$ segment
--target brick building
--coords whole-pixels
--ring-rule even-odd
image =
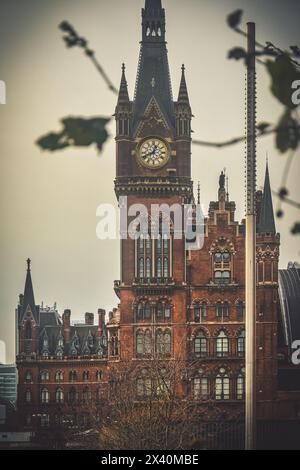
[[[113,285],[120,302],[105,324],[105,311],[99,310],[99,320],[95,326],[93,314],[86,313],[84,324],[71,325],[69,309],[61,317],[56,310],[41,308],[35,305],[29,261],[24,294],[17,309],[18,349],[17,362],[19,374],[18,404],[24,423],[31,425],[34,416],[44,425],[63,419],[68,422],[88,425],[88,409],[92,403],[100,403],[108,381],[110,366],[124,360],[135,361],[137,392],[140,398],[146,393],[148,380],[145,359],[154,356],[163,361],[178,359],[186,364],[193,363],[193,368],[188,377],[183,377],[181,390],[195,399],[207,396],[213,397],[223,412],[222,416],[231,421],[243,417],[245,380],[244,358],[245,348],[245,224],[235,220],[235,202],[230,201],[223,172],[216,187],[217,199],[211,202],[204,223],[204,243],[201,249],[192,249],[191,241],[177,234],[173,212],[163,211],[155,221],[150,210],[154,204],[181,207],[188,203],[196,210],[191,173],[191,125],[192,113],[183,65],[177,102],[173,101],[165,37],[165,13],[160,0],[147,0],[142,15],[142,38],[134,100],[130,100],[123,66],[116,112],[116,168],[115,191],[121,207],[125,199],[128,209],[134,204],[142,204],[150,215],[143,220],[148,224],[148,232],[139,238],[124,237],[120,242],[121,262],[120,279]],[[299,325],[299,303],[293,301],[290,308],[283,308],[283,296],[289,298],[290,276],[281,275],[285,280],[285,289],[278,290],[278,266],[280,239],[275,228],[268,166],[263,191],[257,193],[257,381],[258,416],[260,420],[300,419],[300,394],[299,367],[292,366],[289,359],[293,336]],[[170,237],[163,233],[163,222],[167,216],[170,227]],[[299,270],[294,268],[297,274],[293,282],[298,294],[300,289]],[[293,385],[285,386],[290,371],[295,375]],[[134,221],[135,216],[128,215],[127,226]],[[293,318],[292,333],[284,326],[289,324]]]

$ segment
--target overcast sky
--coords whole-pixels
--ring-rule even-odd
[[[126,62],[129,88],[132,97],[134,88],[139,48],[142,0],[0,0],[0,78],[7,83],[7,105],[0,105],[0,165],[1,255],[0,339],[7,342],[8,362],[14,359],[14,310],[25,282],[26,258],[32,258],[32,273],[36,302],[51,305],[56,301],[60,312],[71,307],[73,320],[82,320],[85,311],[96,312],[97,308],[112,309],[119,302],[113,291],[113,280],[119,278],[119,241],[101,241],[96,238],[96,208],[101,203],[115,203],[113,184],[115,169],[114,122],[110,127],[111,138],[100,157],[93,148],[71,149],[52,154],[41,152],[34,142],[37,138],[51,130],[59,130],[59,119],[68,115],[82,116],[113,115],[116,97],[108,90],[96,71],[79,49],[65,49],[58,26],[62,20],[69,20],[80,33],[88,39],[99,60],[115,84],[119,85],[121,62]],[[257,38],[261,43],[268,40],[283,48],[300,43],[300,2],[289,0],[163,0],[166,11],[169,57],[174,97],[178,94],[181,64],[185,63],[190,99],[195,117],[193,122],[194,138],[219,142],[244,133],[244,66],[239,62],[230,61],[225,57],[232,46],[243,45],[243,39],[228,28],[225,19],[227,14],[238,8],[244,9],[244,23],[254,20],[257,24]],[[201,182],[202,201],[207,209],[210,200],[216,200],[219,173],[225,166],[229,179],[230,198],[237,202],[237,219],[242,219],[244,210],[244,151],[243,144],[220,150],[193,146],[193,179]],[[266,155],[268,151],[272,188],[278,189],[286,156],[278,155],[272,136],[260,140],[258,144],[258,185],[262,185]],[[269,92],[270,83],[263,67],[258,67],[258,121],[275,122],[283,109]],[[285,218],[276,224],[281,236],[281,268],[290,260],[300,260],[299,238],[290,236],[289,229],[300,214],[289,207]],[[288,184],[291,197],[299,200],[299,157],[293,163]]]

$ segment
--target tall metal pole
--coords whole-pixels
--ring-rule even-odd
[[[256,82],[255,59],[255,23],[247,23],[248,51],[247,76],[247,124],[246,147],[246,242],[245,283],[246,315],[246,382],[245,390],[246,394],[245,413],[245,449],[250,450],[255,449],[256,445],[256,212],[255,203],[256,181]]]

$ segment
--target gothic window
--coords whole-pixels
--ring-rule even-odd
[[[56,392],[55,397],[56,403],[63,403],[64,401],[64,393],[62,389],[61,388],[57,388],[59,389],[56,389]]]
[[[44,388],[41,391],[41,403],[45,404],[48,403],[49,403],[50,398],[48,389]]]
[[[245,369],[242,369],[240,373],[237,378],[236,387],[236,398],[239,400],[243,400],[245,397]]]
[[[32,373],[30,371],[26,371],[25,376],[25,382],[32,382]]]
[[[227,251],[223,252],[218,252],[214,253],[213,259],[214,269],[214,282],[220,284],[226,284],[230,283],[231,279],[232,264],[231,259],[231,254]]]
[[[194,321],[196,322],[200,322],[204,319],[207,318],[207,306],[206,302],[200,302],[202,303],[196,302],[194,305]]]
[[[77,380],[77,375],[76,371],[70,371],[69,374],[69,381],[72,382]]]
[[[151,378],[150,378],[146,369],[143,369],[138,377],[136,382],[136,386],[137,396],[140,398],[142,398],[151,396],[152,390],[152,383]]]
[[[146,278],[148,278],[148,280],[151,276],[151,260],[150,258],[146,258]]]
[[[47,414],[42,414],[41,417],[40,424],[41,422],[41,427],[49,427],[50,423],[50,416]]]
[[[245,314],[245,306],[244,302],[240,301],[239,301],[237,305],[237,313],[239,318],[243,319]]]
[[[138,278],[144,278],[151,279],[152,263],[152,247],[151,238],[149,234],[145,237],[141,234],[139,238],[136,243],[137,243],[137,258]]]
[[[169,321],[171,318],[172,307],[167,301],[166,303],[164,302],[159,301],[156,306],[156,319],[158,322],[165,321]]]
[[[216,353],[217,357],[227,357],[229,354],[229,340],[225,332],[223,330],[221,331],[220,331],[216,339]]]
[[[42,371],[40,375],[41,382],[42,381],[48,381],[49,379],[49,372],[47,371]]]
[[[136,336],[136,354],[139,355],[147,355],[151,354],[152,350],[152,338],[151,331],[149,330],[143,331],[145,330],[138,330]]]
[[[83,381],[88,381],[89,379],[89,371],[84,371],[82,377]]]
[[[101,381],[102,377],[102,372],[101,370],[97,370],[96,373],[96,381]]]
[[[245,355],[245,330],[242,330],[239,334],[238,338],[237,339],[237,349],[238,357],[244,357]]]
[[[141,330],[137,332],[136,337],[136,352],[138,355],[142,355],[144,351],[144,334]]]
[[[157,319],[163,319],[164,311],[164,307],[162,303],[160,302],[157,303],[156,315]]]
[[[164,310],[164,316],[166,320],[170,320],[171,316],[171,305],[167,303],[166,305],[165,303]]]
[[[28,339],[32,339],[32,327],[30,322],[28,321],[25,326],[25,339],[30,340]]]
[[[207,356],[208,350],[208,344],[207,339],[203,331],[201,330],[197,332],[197,333],[194,340],[194,354],[199,357],[203,357]]]
[[[139,278],[143,278],[144,276],[144,258],[140,258],[139,261]]]
[[[200,371],[199,375],[195,376],[192,380],[192,388],[193,398],[197,400],[202,399],[207,399],[208,395],[208,378],[204,376],[203,375],[202,371]]]
[[[217,376],[215,382],[215,394],[216,400],[228,400],[230,397],[230,381],[228,376],[226,373],[225,369],[221,368],[220,368]]]
[[[31,403],[32,399],[32,397],[31,390],[27,389],[25,393],[25,399],[26,403]]]
[[[147,319],[151,319],[151,307],[149,303],[147,301],[146,304],[144,306],[144,318]]]
[[[161,369],[160,372],[158,379],[157,377],[156,386],[156,392],[157,396],[167,395],[170,393],[171,389],[171,382],[167,375],[167,370],[165,369]]]
[[[114,356],[118,356],[119,352],[119,347],[118,338],[116,334],[113,334],[111,337],[111,355]]]
[[[91,392],[89,388],[87,387],[85,387],[82,394],[82,398],[84,403],[88,403],[91,399]]]
[[[164,331],[160,330],[157,330],[156,335],[156,353],[159,355],[170,355],[171,353],[171,334],[169,330]]]
[[[229,316],[230,308],[228,302],[223,302],[225,303],[218,302],[216,308],[216,315],[217,317],[222,319],[224,318],[228,318]]]
[[[55,381],[63,381],[64,375],[62,371],[57,371],[55,374]]]
[[[77,393],[75,387],[72,387],[69,389],[68,398],[69,403],[72,403],[76,402],[77,398]]]

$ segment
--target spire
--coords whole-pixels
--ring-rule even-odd
[[[268,161],[266,167],[264,187],[263,196],[260,213],[258,231],[260,233],[268,233],[275,234],[276,232],[272,199],[270,181],[269,174]]]
[[[146,0],[145,7],[142,11],[142,38],[140,54],[135,91],[134,114],[133,119],[134,123],[134,127],[142,116],[148,104],[152,97],[156,99],[161,109],[170,125],[174,126],[174,112],[168,60],[165,38],[165,11],[162,7],[161,0]]]
[[[187,104],[189,105],[189,99],[186,82],[185,75],[185,67],[186,66],[182,65],[182,73],[180,86],[179,91],[178,99],[178,103]]]
[[[25,285],[23,301],[22,305],[23,307],[22,316],[24,315],[26,311],[27,311],[29,307],[34,317],[37,321],[37,314],[35,302],[33,289],[31,275],[31,261],[28,257],[27,262],[27,271]]]
[[[123,103],[129,103],[129,97],[127,83],[125,72],[125,65],[123,62],[122,67],[122,73],[119,91],[118,100],[118,104]]]

